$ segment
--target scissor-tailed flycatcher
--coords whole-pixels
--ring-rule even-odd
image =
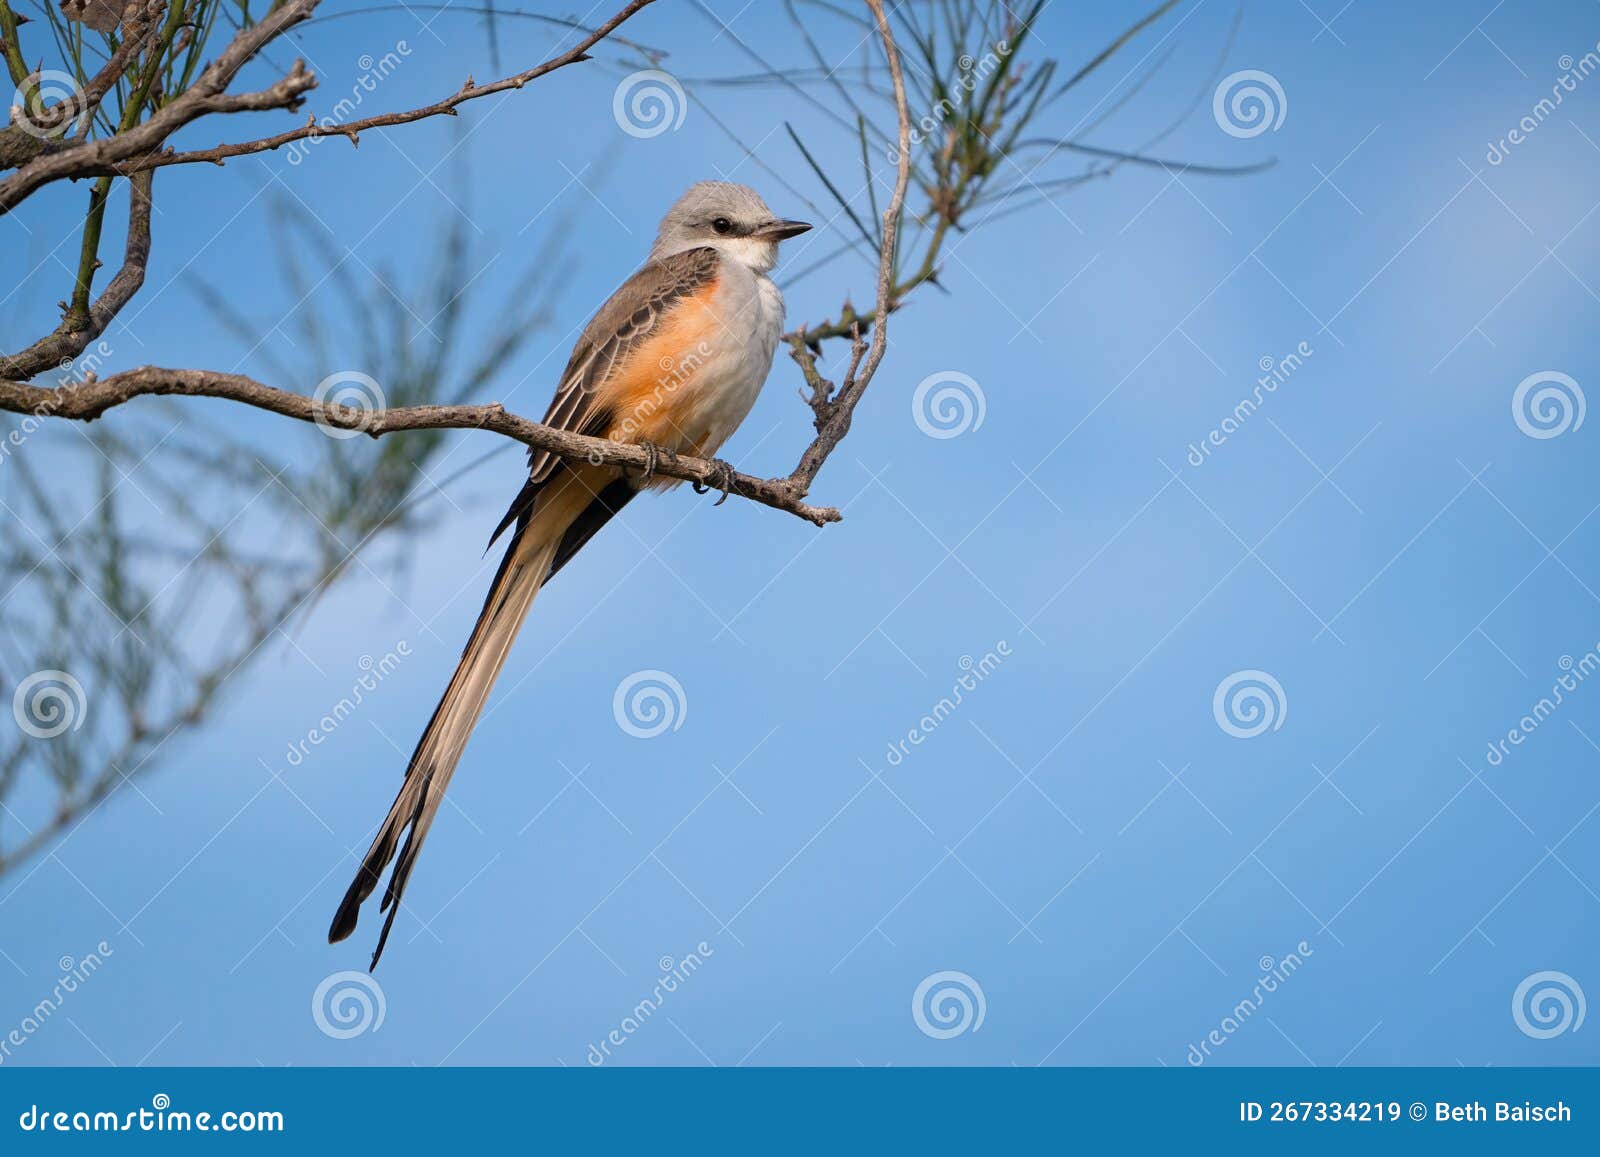
[[[657,449],[706,458],[714,454],[748,414],[771,367],[785,314],[781,294],[767,274],[776,264],[779,242],[810,229],[806,223],[776,218],[753,189],[726,182],[698,182],[666,213],[647,261],[596,313],[577,342],[543,422],[584,435],[646,445],[654,462]],[[392,858],[396,861],[380,909],[389,912],[371,960],[376,967],[411,872],[453,773],[522,623],[541,587],[641,488],[674,486],[679,480],[567,459],[531,448],[529,477],[489,541],[513,527],[511,540],[453,677],[411,757],[402,786],[333,919],[328,940],[338,942],[355,930],[360,906],[373,893]]]

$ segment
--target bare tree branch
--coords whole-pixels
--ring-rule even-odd
[[[55,331],[14,355],[0,355],[0,377],[25,379],[73,360],[94,340],[143,285],[151,244],[151,198],[153,173],[145,172],[131,177],[129,216],[123,265],[81,320],[70,312]]]
[[[208,114],[295,107],[317,81],[299,59],[281,79],[257,92],[230,94],[225,91],[240,69],[268,43],[311,15],[320,0],[286,0],[259,22],[245,26],[188,89],[166,101],[143,124],[138,122],[158,60],[180,33],[186,5],[176,0],[165,21],[159,19],[166,0],[148,0],[124,16],[126,38],[96,75],[65,100],[29,116],[28,123],[0,130],[0,168],[21,166],[0,184],[0,216],[49,182],[87,176],[98,176],[85,222],[83,250],[70,305],[57,329],[16,354],[0,355],[0,378],[27,379],[76,357],[95,339],[142,286],[149,250],[150,181],[137,182],[132,195],[126,256],[122,269],[91,308],[88,298],[97,262],[100,227],[113,176],[149,175],[154,168],[203,160],[221,164],[224,157],[268,150],[295,140],[342,134],[354,143],[363,129],[402,124],[438,115],[454,115],[459,104],[495,92],[516,89],[555,70],[589,58],[588,51],[653,0],[631,0],[602,25],[587,31],[574,47],[530,69],[479,88],[469,79],[457,93],[432,105],[332,127],[317,126],[313,118],[304,126],[269,138],[179,155],[161,145],[180,127]],[[142,77],[115,133],[99,141],[65,144],[52,138],[92,111],[111,88],[135,65],[147,47]]]
[[[29,118],[29,131],[18,125],[0,129],[0,169],[15,168],[45,152],[62,147],[52,136],[55,130],[62,130],[92,113],[144,50],[156,40],[162,29],[160,17],[165,7],[165,0],[145,0],[142,4],[130,8],[124,18],[124,38],[103,66],[75,94]],[[18,84],[26,99],[30,75]],[[4,31],[5,17],[0,14],[0,31]]]
[[[817,433],[789,477],[766,479],[740,473],[720,461],[663,453],[658,456],[639,446],[579,435],[540,424],[508,412],[500,404],[415,406],[370,410],[325,403],[238,375],[201,370],[143,367],[52,389],[0,379],[0,410],[90,422],[114,407],[146,395],[187,395],[225,399],[335,428],[357,430],[375,437],[406,430],[454,428],[490,430],[568,458],[659,473],[715,488],[797,516],[819,526],[842,519],[839,510],[804,502],[818,471],[849,430],[854,409],[878,369],[887,348],[887,325],[877,324],[869,347],[857,323],[852,328],[852,354],[848,371],[835,397],[831,382],[813,400]],[[869,0],[893,79],[899,142],[895,188],[883,216],[880,238],[876,316],[887,318],[895,290],[895,255],[899,224],[910,176],[910,117],[898,52],[879,0]],[[614,22],[651,0],[636,0]]]
[[[91,421],[110,409],[142,396],[179,395],[226,399],[290,417],[343,430],[356,430],[375,437],[407,430],[438,429],[486,429],[568,458],[643,470],[649,463],[649,453],[639,446],[579,435],[533,422],[505,410],[502,405],[422,405],[373,410],[328,403],[266,385],[245,376],[202,370],[141,367],[99,379],[50,388],[0,380],[0,410],[46,417]],[[807,505],[791,479],[766,480],[735,472],[731,477],[719,462],[661,452],[655,467],[656,473],[715,487],[796,515],[818,525],[841,520],[837,509]]]
[[[9,212],[43,185],[66,178],[128,174],[166,165],[202,161],[219,163],[227,157],[270,150],[296,140],[340,134],[354,141],[364,129],[404,124],[434,116],[451,114],[463,102],[508,89],[520,89],[532,80],[587,58],[587,51],[653,0],[632,0],[606,22],[586,35],[574,48],[528,70],[480,87],[469,79],[460,90],[437,103],[408,111],[380,115],[343,125],[323,127],[312,118],[298,129],[263,139],[183,154],[161,150],[166,140],[180,128],[208,114],[298,108],[306,94],[318,80],[298,58],[289,73],[261,91],[234,95],[225,91],[243,65],[277,37],[311,16],[320,0],[285,0],[257,23],[242,28],[215,61],[206,67],[188,89],[168,102],[145,121],[103,139],[43,153],[0,182],[0,215]]]
[[[227,420],[208,422],[192,403],[147,402],[67,443],[81,453],[100,496],[88,519],[58,518],[54,488],[29,452],[7,467],[38,530],[19,517],[14,541],[0,535],[0,572],[30,585],[29,610],[0,624],[0,648],[16,650],[18,667],[86,669],[101,686],[117,688],[120,715],[90,743],[0,746],[0,801],[25,770],[41,769],[60,789],[59,807],[10,850],[0,840],[0,873],[47,845],[73,820],[134,774],[174,735],[201,722],[222,687],[358,559],[374,556],[374,540],[403,540],[430,518],[417,507],[514,442],[574,458],[691,481],[823,524],[841,519],[839,510],[805,501],[818,473],[850,429],[854,411],[887,354],[887,319],[922,285],[938,284],[940,261],[957,236],[1015,209],[1023,194],[1043,198],[1129,163],[1196,172],[1240,173],[1150,156],[1162,133],[1132,151],[1092,146],[1080,139],[1127,102],[1143,80],[1069,141],[1023,135],[1038,110],[1066,92],[1175,4],[1165,0],[1068,81],[1054,88],[1055,61],[1018,55],[1046,1],[837,6],[829,0],[806,0],[808,15],[843,18],[851,45],[877,32],[884,56],[864,59],[858,79],[829,66],[806,26],[800,25],[816,74],[781,72],[756,55],[765,82],[826,84],[855,118],[815,105],[856,139],[866,183],[831,179],[792,127],[789,134],[841,214],[857,225],[846,245],[789,280],[855,251],[874,271],[873,303],[781,335],[804,378],[815,434],[788,476],[760,479],[724,464],[561,431],[474,400],[551,310],[499,318],[492,341],[463,348],[456,321],[472,273],[462,239],[443,245],[436,312],[424,305],[428,343],[405,338],[419,319],[382,280],[370,299],[343,268],[332,237],[281,247],[295,292],[310,296],[296,263],[307,247],[352,309],[349,324],[393,405],[378,410],[341,405],[226,372],[146,366],[97,377],[86,359],[56,388],[26,381],[81,354],[142,286],[150,250],[151,182],[155,168],[242,156],[312,140],[454,114],[463,102],[521,86],[587,56],[651,0],[612,0],[621,10],[594,30],[561,18],[497,10],[570,26],[582,41],[534,68],[418,108],[335,125],[331,119],[257,139],[178,153],[167,144],[175,131],[212,113],[298,106],[317,81],[299,61],[274,84],[250,94],[225,91],[251,57],[316,11],[320,0],[267,0],[265,17],[241,0],[232,40],[206,69],[205,31],[221,0],[141,0],[125,9],[122,40],[102,67],[64,50],[80,89],[47,110],[30,98],[28,123],[0,130],[0,173],[14,154],[19,170],[0,184],[0,215],[53,180],[95,178],[71,302],[57,330],[0,362],[0,411],[27,415],[6,441],[13,446],[48,419],[88,422],[141,396],[211,397],[376,440],[328,440],[309,470],[267,464]],[[293,551],[262,552],[230,542],[232,487],[243,485],[301,529]],[[324,343],[317,310],[303,311],[293,365],[262,349],[266,378],[310,382],[342,358],[349,332]],[[123,266],[91,305],[102,218],[114,180],[133,185]],[[234,599],[238,621],[212,655],[180,633],[200,590]],[[157,535],[117,511],[117,481],[150,458],[148,488],[165,508]],[[438,481],[427,470],[452,428],[494,431],[490,451]],[[0,0],[0,45],[26,96],[28,75],[8,0]],[[227,334],[255,340],[244,311],[221,292],[204,297]],[[1034,174],[1045,160],[1071,151],[1094,158],[1082,175]],[[849,349],[837,387],[819,368],[826,342]],[[186,434],[153,436],[145,421],[181,411]],[[86,626],[109,614],[123,626],[111,641]],[[178,563],[189,589],[144,563]],[[893,106],[896,130],[868,116]],[[537,260],[543,278],[560,280],[556,262]],[[878,211],[891,165],[893,193]]]
[[[168,151],[115,165],[105,172],[129,173],[177,164],[204,162],[220,164],[227,158],[273,150],[298,140],[313,140],[331,136],[345,137],[355,144],[361,131],[401,125],[436,116],[454,115],[458,106],[473,99],[511,89],[520,89],[530,82],[566,66],[590,59],[587,52],[638,11],[655,0],[632,0],[629,4],[600,26],[590,31],[574,48],[523,72],[481,86],[475,85],[471,77],[452,95],[434,103],[409,110],[383,114],[336,125],[318,125],[313,115],[302,127],[264,138],[180,153]]]
[[[264,46],[311,14],[319,0],[287,0],[268,12],[259,22],[245,26],[188,89],[170,100],[146,120],[102,139],[46,153],[27,163],[0,184],[0,214],[8,213],[43,185],[66,178],[115,172],[112,164],[152,153],[177,129],[207,114],[297,107],[303,93],[315,86],[316,80],[299,59],[287,75],[265,89],[247,94],[229,94],[226,89],[242,69]]]
[[[873,13],[890,69],[897,117],[896,181],[889,205],[883,213],[875,315],[880,320],[874,329],[870,349],[865,346],[858,321],[851,326],[852,354],[847,372],[835,397],[831,386],[816,370],[814,354],[803,329],[791,347],[813,389],[809,400],[815,415],[817,436],[803,454],[789,480],[804,496],[824,462],[850,430],[853,411],[878,369],[887,347],[887,321],[895,288],[895,258],[899,222],[910,177],[910,119],[899,54],[880,0],[865,0]]]

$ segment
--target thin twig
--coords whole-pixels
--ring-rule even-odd
[[[895,188],[882,219],[875,316],[870,349],[864,343],[858,323],[851,328],[852,350],[850,366],[837,392],[818,373],[811,343],[803,336],[792,344],[792,351],[812,387],[811,404],[816,417],[816,437],[803,453],[789,479],[797,494],[804,497],[824,462],[850,430],[853,412],[880,365],[887,347],[887,322],[895,289],[895,255],[899,224],[910,176],[910,117],[898,50],[880,0],[865,0],[873,13],[890,69],[898,121]]]
[[[329,136],[345,137],[355,144],[361,132],[377,128],[397,126],[440,115],[455,115],[455,109],[465,102],[498,92],[521,88],[532,81],[566,66],[590,59],[587,52],[641,9],[656,0],[633,0],[600,26],[592,30],[572,49],[520,73],[480,86],[469,77],[460,89],[448,97],[434,103],[405,111],[381,114],[347,123],[320,125],[313,116],[299,128],[264,138],[181,153],[169,151],[115,166],[117,172],[126,173],[177,164],[206,163],[220,164],[228,158],[273,150],[298,140],[313,140]]]

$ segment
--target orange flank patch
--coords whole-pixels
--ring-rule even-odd
[[[624,364],[615,369],[603,388],[603,402],[615,417],[606,437],[631,443],[645,441],[682,453],[698,455],[698,447],[707,441],[710,430],[693,428],[704,421],[694,417],[698,375],[721,342],[725,322],[714,307],[717,283],[713,280],[691,297],[681,300],[659,323],[656,332],[636,349]]]

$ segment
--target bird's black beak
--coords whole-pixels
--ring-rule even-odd
[[[791,238],[810,230],[813,225],[805,222],[782,219],[774,219],[763,224],[754,231],[754,236],[764,240],[779,241]]]

